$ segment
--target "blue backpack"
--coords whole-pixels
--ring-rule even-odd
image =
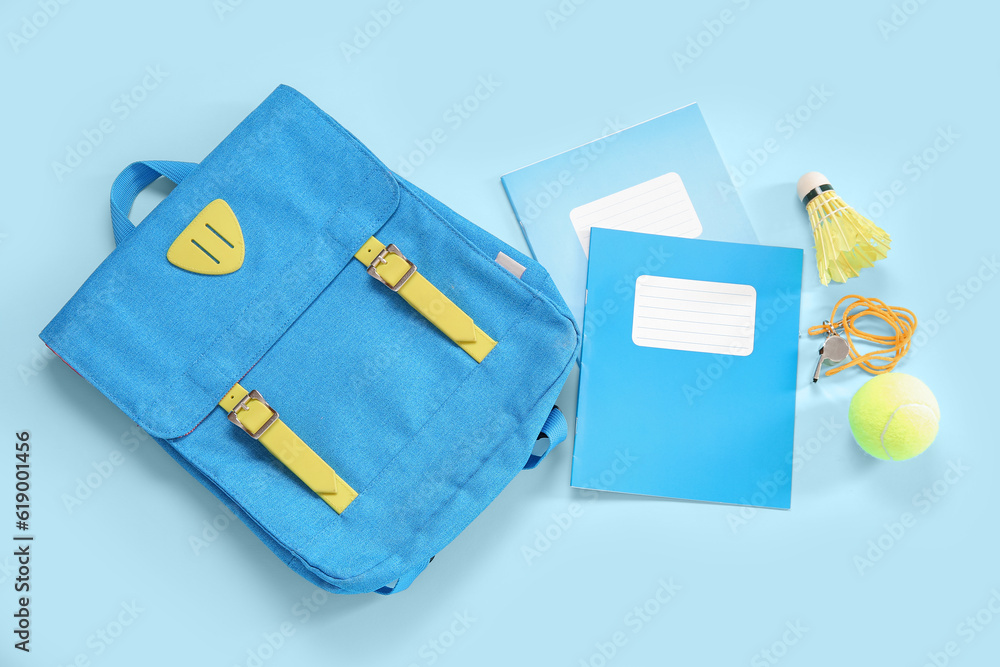
[[[566,436],[566,421],[553,405],[578,354],[579,328],[544,268],[473,224],[390,171],[351,134],[294,89],[280,86],[199,164],[142,161],[126,168],[111,188],[112,219],[117,247],[41,333],[44,343],[161,444],[189,472],[222,501],[284,562],[309,581],[335,593],[399,592],[494,499],[521,469],[533,467]],[[162,174],[178,184],[137,228],[126,217],[137,194]],[[534,454],[541,433],[549,438],[548,449]]]

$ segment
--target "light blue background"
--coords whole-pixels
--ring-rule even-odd
[[[0,261],[2,273],[2,427],[9,444],[0,459],[0,507],[13,534],[13,439],[16,430],[33,432],[33,654],[21,656],[3,622],[2,664],[68,665],[81,653],[94,665],[247,665],[268,634],[293,629],[262,665],[674,664],[763,665],[781,654],[779,665],[922,664],[955,641],[955,665],[990,665],[1000,646],[1000,617],[976,631],[959,625],[985,607],[1000,588],[998,514],[995,360],[991,358],[1000,280],[983,280],[1000,242],[995,209],[997,5],[989,2],[896,2],[916,12],[885,36],[878,22],[892,20],[893,2],[585,2],[553,27],[545,13],[558,11],[559,2],[401,2],[402,11],[350,61],[340,47],[389,3],[246,2],[221,15],[212,1],[68,3],[16,51],[8,38],[48,0],[14,0],[0,9],[3,156]],[[568,488],[571,448],[563,445],[539,470],[523,475],[400,596],[331,598],[306,616],[300,601],[315,593],[239,525],[226,525],[217,502],[148,439],[129,452],[128,419],[42,348],[36,334],[113,247],[106,194],[117,171],[133,159],[200,159],[282,81],[300,89],[359,136],[392,168],[440,127],[445,139],[409,178],[502,239],[525,248],[498,176],[594,138],[612,118],[629,125],[697,100],[730,167],[744,170],[740,193],[763,243],[811,248],[811,237],[793,185],[805,170],[824,170],[847,200],[869,211],[894,237],[890,259],[846,286],[820,287],[808,261],[801,322],[820,323],[837,297],[853,291],[914,309],[921,319],[921,336],[900,369],[918,375],[936,391],[945,418],[938,442],[917,460],[892,465],[870,459],[854,445],[846,425],[847,402],[867,377],[859,371],[809,384],[818,342],[802,340],[796,432],[797,467],[791,510],[747,513],[725,506],[587,494]],[[106,117],[115,129],[61,181],[51,165]],[[123,463],[70,513],[63,498],[117,450]],[[142,83],[147,66],[168,74],[124,119],[114,100]],[[100,655],[96,636],[132,601],[143,611]],[[448,111],[476,90],[480,76],[500,83],[460,125]],[[0,556],[0,615],[13,625],[12,559]],[[914,171],[910,156],[932,150],[939,131],[958,136],[926,171]],[[644,620],[633,614],[669,580],[682,589]],[[800,127],[791,132],[783,119],[809,101],[812,88],[825,90]],[[862,574],[854,560],[880,539],[892,547]],[[224,529],[196,555],[189,541],[215,519]],[[703,53],[680,69],[673,58],[702,33]],[[595,644],[611,642],[618,632],[626,641],[608,660]],[[905,512],[916,518],[897,539],[887,533]],[[555,537],[527,563],[540,531]],[[954,484],[941,481],[958,461],[967,468]],[[872,206],[899,180],[893,205]],[[937,502],[913,500],[937,482]],[[562,404],[574,413],[575,379]],[[146,211],[157,201],[154,191],[136,208]],[[711,24],[727,8],[731,24]]]

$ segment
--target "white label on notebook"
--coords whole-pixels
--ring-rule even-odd
[[[749,285],[701,281],[646,275],[640,275],[636,281],[635,302],[632,331],[633,342],[639,346],[727,355],[748,356],[753,351],[756,301],[756,290]]]
[[[570,219],[588,258],[591,227],[605,228],[689,238],[700,237],[703,228],[681,179],[677,173],[671,172],[570,210]]]

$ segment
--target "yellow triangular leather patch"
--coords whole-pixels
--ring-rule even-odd
[[[214,275],[223,275],[235,272],[242,266],[245,254],[245,248],[243,236],[238,220],[229,205],[223,199],[216,199],[207,205],[178,236],[167,251],[167,258],[170,263],[185,270],[199,274]]]

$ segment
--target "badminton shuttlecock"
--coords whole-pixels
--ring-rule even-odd
[[[825,176],[817,172],[809,172],[798,181],[797,193],[807,210],[814,235],[819,275],[822,285],[828,285],[830,281],[843,282],[850,278],[858,276],[861,268],[873,266],[875,261],[885,258],[890,247],[890,238],[888,234],[844,202],[836,193]]]

